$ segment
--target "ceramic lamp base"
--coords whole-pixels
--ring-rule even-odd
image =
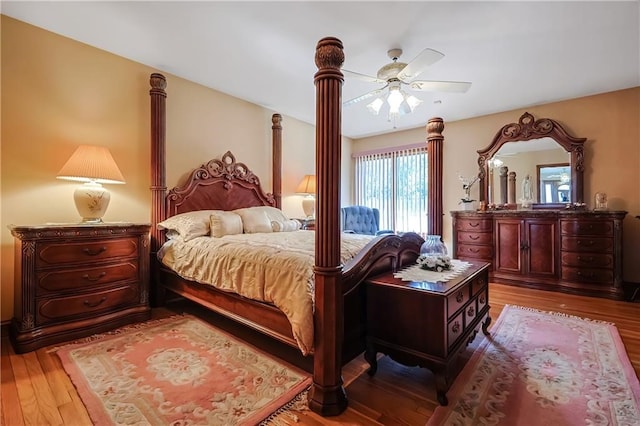
[[[110,201],[110,194],[108,190],[104,188],[100,183],[88,182],[77,188],[74,193],[74,199],[76,206],[78,212],[82,218],[82,223],[101,223]]]
[[[305,214],[307,219],[313,219],[315,215],[315,198],[311,196],[307,197],[305,197],[302,201],[302,205],[304,213]]]

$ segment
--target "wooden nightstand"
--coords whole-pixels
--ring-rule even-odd
[[[411,282],[395,278],[391,272],[366,280],[367,302],[367,347],[364,358],[370,363],[369,375],[375,375],[377,368],[377,352],[385,353],[396,361],[405,365],[429,368],[435,375],[438,401],[444,406],[448,403],[446,394],[454,378],[454,364],[458,355],[474,338],[480,327],[486,335],[490,322],[488,298],[488,278],[489,264],[481,262],[470,262],[471,266],[460,275],[445,282]]]
[[[69,225],[9,226],[15,239],[15,262],[14,315],[10,332],[10,338],[17,353],[24,353],[47,345],[75,339],[102,332],[127,324],[148,319],[151,313],[149,302],[149,236],[150,224],[110,223],[94,225],[73,224]]]
[[[301,224],[301,229],[306,230],[315,230],[315,219],[295,219],[298,220]]]

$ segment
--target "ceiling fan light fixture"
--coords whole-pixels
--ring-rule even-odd
[[[367,105],[367,108],[372,114],[377,115],[379,114],[381,108],[384,103],[384,101],[380,98],[376,98],[376,99]]]
[[[390,114],[396,114],[400,112],[400,107],[404,100],[404,96],[403,95],[398,88],[391,88],[387,100],[388,105],[389,103],[390,110]]]
[[[411,112],[413,112],[417,106],[419,106],[423,101],[412,95],[410,95],[406,97],[406,101],[410,108]]]

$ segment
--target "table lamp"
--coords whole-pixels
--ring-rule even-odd
[[[315,203],[316,183],[316,179],[315,175],[305,175],[300,183],[297,188],[296,193],[306,195],[302,201],[302,205],[304,213],[307,219],[313,219],[315,214]]]
[[[74,199],[78,212],[82,218],[82,223],[101,223],[110,200],[110,192],[101,184],[124,184],[125,180],[107,147],[98,146],[80,145],[58,173],[57,178],[76,181],[85,183],[75,190]]]

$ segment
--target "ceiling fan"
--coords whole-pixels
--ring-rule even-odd
[[[380,111],[384,103],[385,90],[388,89],[387,102],[389,106],[389,119],[395,119],[399,115],[412,112],[423,101],[404,91],[402,87],[407,86],[410,90],[441,92],[453,92],[464,93],[471,87],[471,82],[415,80],[416,78],[430,66],[444,57],[442,53],[429,48],[424,49],[418,56],[408,63],[397,61],[402,54],[402,49],[396,48],[388,51],[387,53],[392,62],[385,65],[379,69],[376,77],[342,69],[344,76],[384,85],[379,88],[344,102],[345,107],[358,103],[371,98],[376,98],[366,107],[373,113],[377,115]]]

